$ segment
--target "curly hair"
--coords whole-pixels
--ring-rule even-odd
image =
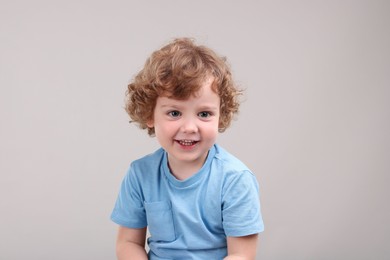
[[[236,86],[232,79],[231,71],[225,57],[218,56],[214,51],[207,47],[195,44],[193,39],[187,38],[177,38],[167,45],[156,51],[147,59],[143,69],[139,72],[128,86],[126,94],[126,101],[125,108],[130,117],[133,122],[138,123],[139,127],[143,129],[148,129],[148,134],[154,136],[154,128],[149,128],[146,123],[152,120],[157,98],[163,96],[180,100],[185,100],[199,91],[203,82],[211,76],[213,79],[212,88],[214,92],[218,94],[220,98],[220,107],[219,132],[224,132],[231,122],[234,115],[238,112],[239,104],[238,96],[243,93]]]

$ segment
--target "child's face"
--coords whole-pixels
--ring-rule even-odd
[[[211,89],[212,78],[204,82],[200,91],[196,96],[192,96],[187,100],[178,100],[166,97],[158,97],[154,111],[154,119],[148,123],[148,127],[154,127],[156,136],[161,146],[167,151],[169,163],[171,167],[175,168],[175,166],[196,168],[200,168],[203,164],[207,156],[209,150],[215,142],[218,134],[218,130],[220,111],[220,97]]]

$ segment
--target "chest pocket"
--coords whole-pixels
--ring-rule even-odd
[[[171,241],[175,240],[175,232],[173,220],[173,216],[171,204],[169,201],[160,201],[156,202],[146,202],[144,203],[147,219],[149,231],[151,235],[151,239],[155,241],[171,242]]]

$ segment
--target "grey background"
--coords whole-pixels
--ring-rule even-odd
[[[240,115],[229,130],[220,136],[219,143],[244,161],[256,174],[261,186],[261,198],[266,230],[260,237],[258,259],[276,260],[295,259],[390,259],[389,211],[390,103],[390,1],[384,1],[178,1],[10,1],[0,0],[0,206],[0,259],[10,260],[17,259],[114,259],[116,227],[109,219],[122,177],[131,161],[158,148],[157,141],[127,122],[128,118],[123,109],[124,93],[128,82],[141,67],[149,54],[176,36],[189,36],[227,56],[238,84],[247,89]]]

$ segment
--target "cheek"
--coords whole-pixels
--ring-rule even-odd
[[[206,125],[203,129],[203,134],[209,138],[214,138],[218,133],[218,122],[213,123],[215,124],[210,124]]]
[[[173,134],[176,131],[176,127],[174,123],[172,122],[166,122],[162,123],[157,123],[154,125],[156,133],[159,132],[160,134],[167,135]]]

